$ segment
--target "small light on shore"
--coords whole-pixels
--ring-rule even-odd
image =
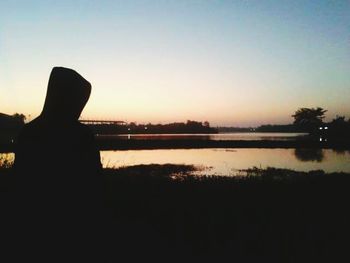
[[[318,128],[321,130],[324,128],[320,127]]]
[[[325,128],[324,126],[324,129],[328,129],[327,125]]]

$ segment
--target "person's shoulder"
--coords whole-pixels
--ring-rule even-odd
[[[78,121],[76,124],[76,125],[79,129],[88,133],[91,133],[92,135],[92,132],[90,128],[86,125]]]
[[[42,135],[41,126],[42,126],[40,118],[36,118],[30,122],[25,124],[18,133],[15,137],[14,141],[16,146],[16,148],[22,147],[25,145],[31,145],[40,141],[41,133]]]
[[[20,132],[19,133],[19,137],[30,137],[36,134],[38,134],[38,129],[40,129],[40,120],[41,119],[37,118],[31,121],[32,122],[27,123],[22,127]]]
[[[94,136],[94,135],[91,129],[86,125],[79,122],[77,122],[76,125],[76,127],[79,131],[79,133],[84,134],[86,136],[93,138]]]

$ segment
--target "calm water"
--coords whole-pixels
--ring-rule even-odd
[[[101,151],[102,160],[105,167],[117,167],[144,164],[164,164],[168,163],[175,164],[186,164],[199,166],[206,169],[199,173],[210,175],[233,175],[237,174],[237,170],[242,169],[250,168],[254,166],[264,168],[269,167],[284,168],[302,171],[318,170],[319,169],[329,172],[350,172],[350,151],[341,152],[332,150],[288,149],[184,149],[186,150],[179,149],[169,150],[139,150],[117,151]]]
[[[303,139],[308,133],[264,133],[252,132],[250,133],[230,133],[208,134],[132,134],[110,135],[111,136],[105,135],[101,135],[98,137],[114,137],[119,139],[130,140],[150,140],[155,139],[159,140],[180,139],[178,140],[185,139],[191,139],[214,140],[274,140],[290,140]]]
[[[199,174],[216,175],[233,175],[237,174],[239,169],[246,169],[254,166],[264,168],[269,167],[284,168],[302,171],[316,170],[320,169],[326,172],[339,172],[341,171],[350,173],[350,151],[337,151],[326,149],[323,150],[319,149],[176,149],[170,150],[166,149],[162,150],[138,150],[116,151],[101,151],[101,157],[104,167],[118,167],[145,164],[167,164],[165,163],[195,165],[205,169],[199,172]],[[0,162],[4,162],[4,160],[13,160],[14,154],[0,154]]]

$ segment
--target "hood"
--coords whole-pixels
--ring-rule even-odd
[[[79,74],[75,71],[71,69],[62,67],[54,67],[51,72],[49,80],[45,102],[41,117],[48,119],[63,120],[78,120],[83,109],[88,101],[91,91],[91,84]]]

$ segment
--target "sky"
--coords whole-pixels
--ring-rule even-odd
[[[114,1],[72,1],[60,0],[30,1],[0,0],[0,112],[11,114],[17,112],[29,115],[31,119],[39,115],[44,102],[49,74],[54,66],[62,66],[74,69],[93,84],[90,99],[82,114],[82,118],[133,121],[140,123],[165,123],[188,120],[209,121],[212,126],[255,126],[268,123],[277,124],[292,123],[292,114],[300,107],[322,107],[328,110],[326,119],[331,119],[338,115],[350,116],[350,0],[291,1],[279,0],[220,0]]]

